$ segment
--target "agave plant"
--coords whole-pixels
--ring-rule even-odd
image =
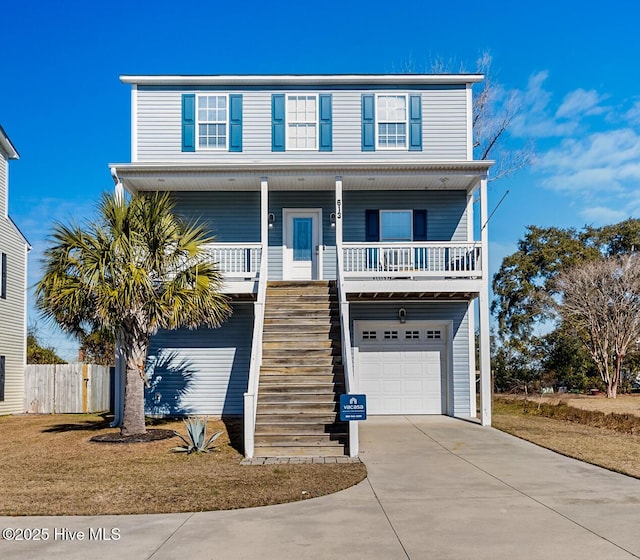
[[[187,435],[186,437],[177,432],[174,432],[185,444],[171,449],[176,452],[197,453],[207,453],[216,446],[211,445],[222,433],[222,431],[216,432],[207,438],[207,417],[190,417],[184,421]]]

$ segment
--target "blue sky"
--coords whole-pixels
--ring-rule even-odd
[[[4,4],[0,24],[4,55],[0,68],[0,122],[22,157],[10,166],[10,214],[33,245],[29,277],[30,285],[39,280],[39,259],[53,220],[79,219],[92,212],[100,192],[114,188],[107,164],[130,161],[130,88],[119,81],[119,74],[333,73],[381,73],[429,70],[437,58],[473,70],[480,53],[488,50],[493,58],[493,78],[507,93],[516,92],[524,107],[511,129],[506,145],[516,147],[535,141],[537,162],[526,170],[490,184],[490,211],[508,189],[509,194],[490,222],[492,273],[504,256],[512,252],[526,225],[577,227],[613,223],[640,213],[640,41],[636,32],[640,9],[635,1],[541,1],[524,3],[502,0],[487,2],[367,1],[307,3],[272,0],[268,2],[171,2],[167,1],[53,2],[23,0]],[[44,343],[53,345],[65,358],[74,358],[75,344],[38,319],[30,303],[30,321],[37,322]]]

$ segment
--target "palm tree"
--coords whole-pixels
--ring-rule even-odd
[[[104,194],[99,207],[99,219],[82,227],[56,224],[43,260],[44,275],[36,287],[37,307],[65,331],[81,338],[98,329],[110,330],[126,366],[124,406],[121,434],[125,436],[145,433],[144,400],[145,367],[150,337],[160,329],[193,328],[203,325],[217,327],[231,314],[227,298],[221,294],[222,275],[216,266],[205,261],[203,245],[214,240],[201,225],[187,223],[174,214],[174,204],[167,193],[134,195],[128,202],[124,197]]]

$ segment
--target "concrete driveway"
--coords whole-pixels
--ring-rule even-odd
[[[361,425],[362,458],[370,472],[367,481],[334,495],[303,502],[245,510],[186,514],[129,516],[0,518],[0,527],[12,529],[48,529],[48,541],[0,541],[0,558],[7,559],[179,559],[297,559],[427,559],[440,560],[553,559],[608,560],[640,558],[640,481],[572,460],[477,424],[447,417],[372,417]],[[85,540],[78,541],[81,531]]]

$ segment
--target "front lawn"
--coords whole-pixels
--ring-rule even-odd
[[[624,399],[618,401],[600,396],[587,399],[564,399],[558,404],[557,399],[545,398],[539,408],[537,400],[494,398],[493,427],[568,456],[640,479],[640,421],[635,406],[640,406],[640,398],[634,400]],[[620,416],[611,416],[612,411]]]
[[[179,438],[132,444],[111,444],[90,442],[92,436],[112,431],[105,419],[98,415],[22,415],[0,417],[0,515],[96,515],[181,512],[244,508],[295,501],[329,494],[356,484],[366,477],[366,469],[362,463],[242,466],[237,437],[243,431],[240,421],[209,420],[208,431],[224,430],[223,435],[216,441],[220,451],[203,454],[172,453],[170,449],[180,444]],[[156,427],[185,432],[182,421],[170,421]]]

